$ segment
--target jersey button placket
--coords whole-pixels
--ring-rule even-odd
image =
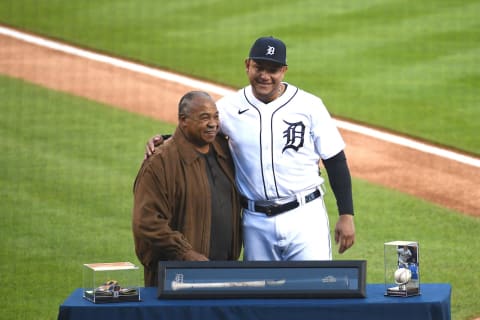
[[[262,155],[262,169],[264,178],[265,188],[268,199],[276,197],[276,190],[274,182],[272,167],[272,162],[273,160],[271,156],[271,139],[272,139],[270,127],[270,115],[265,113],[262,119],[263,122],[262,127],[261,137]],[[264,108],[268,108],[268,106],[264,106]]]

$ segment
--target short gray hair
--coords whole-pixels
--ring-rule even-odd
[[[187,93],[180,99],[178,106],[178,114],[179,118],[182,115],[187,116],[191,111],[192,102],[195,98],[200,96],[209,99],[213,100],[210,95],[206,92],[202,91],[191,91]]]

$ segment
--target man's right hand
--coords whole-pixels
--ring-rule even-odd
[[[182,258],[184,262],[185,261],[209,261],[209,259],[205,256],[193,250],[189,250],[187,251],[186,251]]]
[[[163,144],[164,140],[162,136],[160,135],[156,135],[154,136],[148,140],[145,149],[145,154],[144,159],[146,159],[148,158],[155,153],[155,147],[157,147]]]

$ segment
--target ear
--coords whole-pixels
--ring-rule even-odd
[[[250,65],[250,61],[252,61],[248,58],[246,59],[245,60],[245,69],[247,73]]]
[[[187,118],[185,114],[180,114],[178,117],[178,123],[180,127],[184,127],[186,123],[187,119]]]

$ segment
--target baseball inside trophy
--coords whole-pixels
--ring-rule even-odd
[[[385,296],[406,297],[420,295],[420,284],[419,261],[419,246],[417,241],[393,241],[384,243],[385,284]]]

